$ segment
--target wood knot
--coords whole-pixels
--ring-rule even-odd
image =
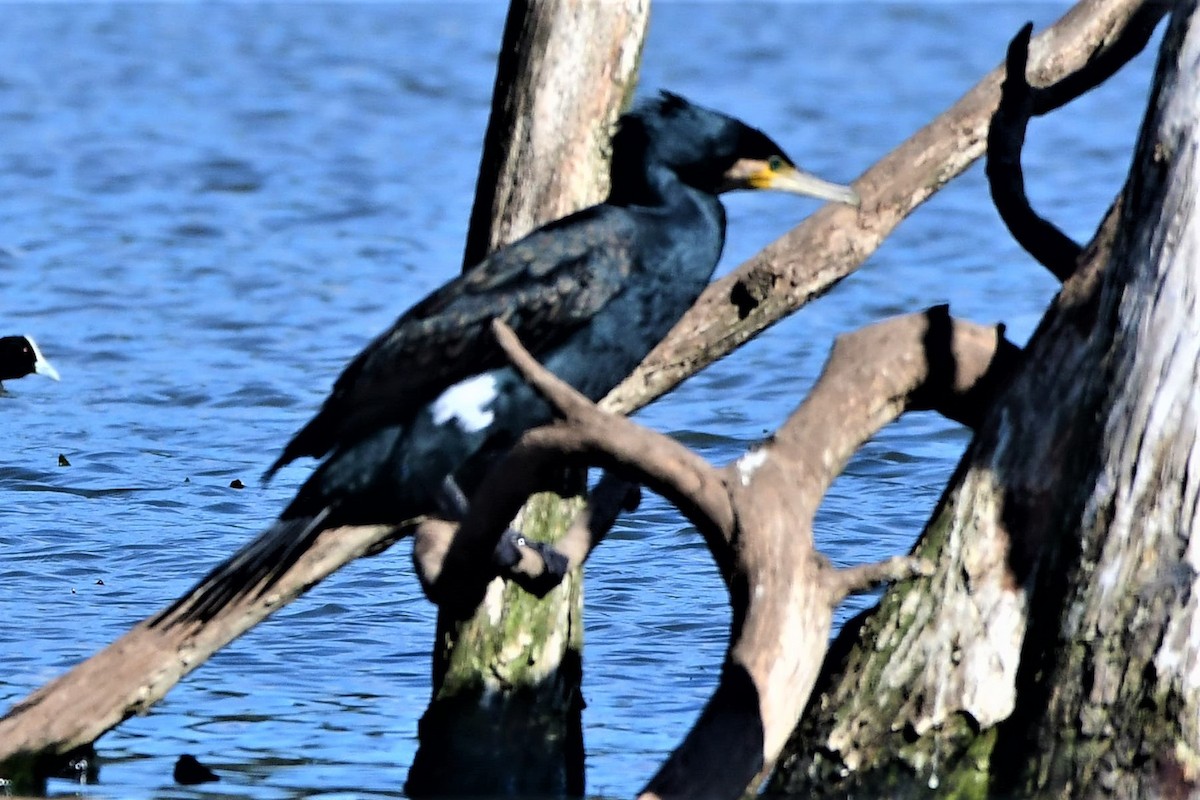
[[[730,301],[737,309],[739,319],[744,319],[764,301],[772,292],[777,277],[766,269],[756,267],[749,270],[747,274],[735,283],[730,294]]]

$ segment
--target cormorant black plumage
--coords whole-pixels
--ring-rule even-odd
[[[551,223],[497,252],[416,304],[350,362],[317,415],[291,441],[266,475],[302,455],[324,459],[280,517],[276,535],[265,536],[207,578],[202,598],[182,615],[207,617],[228,600],[268,578],[268,586],[301,554],[318,531],[340,524],[396,523],[439,510],[447,477],[471,491],[489,461],[529,428],[551,420],[550,409],[507,363],[491,333],[491,319],[503,319],[541,363],[585,395],[597,401],[630,372],[697,298],[716,268],[725,237],[725,214],[718,195],[732,189],[776,189],[856,204],[853,190],[822,181],[797,169],[783,151],[763,133],[732,118],[665,92],[622,117],[612,143],[611,188],[607,201]]]
[[[60,379],[59,373],[44,357],[31,336],[7,336],[0,338],[0,381],[15,379],[36,373],[49,377],[56,381]],[[0,382],[0,390],[4,389]]]

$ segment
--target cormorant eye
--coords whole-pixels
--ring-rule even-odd
[[[785,164],[785,160],[779,155],[773,155],[768,158],[767,163],[769,168],[772,172],[776,172],[784,168]]]

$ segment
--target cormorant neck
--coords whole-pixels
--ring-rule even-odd
[[[693,197],[703,193],[687,185],[672,169],[657,161],[647,161],[635,166],[614,160],[611,173],[611,186],[607,201],[610,205],[625,206],[656,206],[669,205],[685,197]]]

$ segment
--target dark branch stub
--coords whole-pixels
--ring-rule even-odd
[[[1061,281],[1072,275],[1083,248],[1054,225],[1037,214],[1028,203],[1020,159],[1029,120],[1060,108],[1104,82],[1145,48],[1155,28],[1169,9],[1170,3],[1151,0],[1140,7],[1110,45],[1097,51],[1093,58],[1080,69],[1045,87],[1030,87],[1025,75],[1032,24],[1027,22],[1010,43],[1006,59],[1006,77],[1001,89],[1001,99],[991,122],[988,134],[986,171],[993,200],[1002,219],[1018,243]]]
[[[1081,247],[1054,225],[1037,214],[1031,207],[1026,194],[1021,159],[1028,122],[1034,113],[1036,90],[1029,85],[1025,77],[1032,23],[1027,23],[1010,43],[1006,61],[1007,74],[1001,88],[1001,98],[988,130],[986,171],[993,200],[999,214],[1016,241],[1036,260],[1048,269],[1061,281],[1066,280],[1074,271]]]
[[[918,556],[896,556],[884,561],[864,564],[838,569],[829,576],[828,585],[832,598],[839,602],[849,596],[870,591],[883,585],[917,577],[928,577],[934,574],[934,565],[926,559]]]

